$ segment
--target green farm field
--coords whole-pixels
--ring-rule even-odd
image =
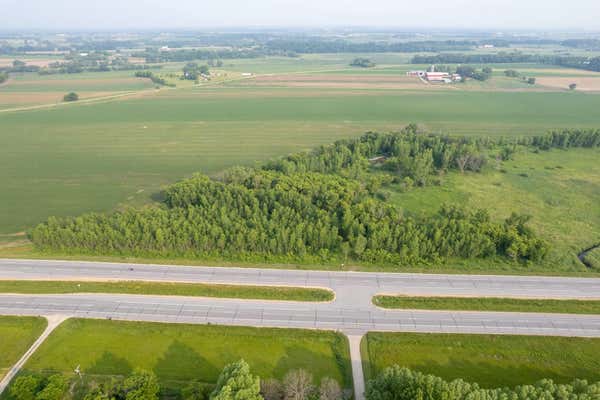
[[[349,361],[349,351],[346,337],[336,333],[299,330],[170,324],[71,319],[59,326],[30,359],[24,368],[24,373],[63,373],[71,377],[74,366],[80,365],[83,376],[107,379],[116,375],[127,375],[137,368],[153,371],[157,376],[163,388],[176,390],[195,380],[213,385],[225,364],[244,358],[250,365],[253,372],[263,378],[281,378],[290,370],[303,368],[311,372],[318,383],[325,375],[336,379],[343,387],[352,388],[352,379]]]
[[[46,320],[42,318],[0,316],[0,380],[5,374],[12,367],[42,333],[46,326]]]
[[[133,77],[132,71],[116,71],[112,72],[95,72],[75,74],[40,75],[36,73],[29,73],[11,74],[9,81],[0,86],[0,112],[5,112],[12,109],[18,109],[36,106],[58,104],[62,103],[63,96],[70,92],[77,92],[82,100],[104,97],[122,93],[137,92],[153,88],[155,86],[148,80]]]
[[[578,378],[594,382],[600,380],[600,339],[529,336],[436,334],[390,333],[377,333],[371,332],[363,339],[362,348],[364,365],[367,379],[376,375],[387,367],[396,364],[449,380],[461,378],[466,381],[479,383],[482,387],[490,388],[531,384],[545,377],[561,383],[566,383]]]
[[[5,145],[0,151],[0,182],[4,189],[0,195],[0,201],[5,205],[0,212],[0,233],[8,234],[23,231],[51,215],[75,215],[87,211],[107,211],[119,205],[144,203],[163,186],[198,171],[211,174],[235,164],[249,164],[361,133],[367,130],[395,130],[412,121],[436,132],[494,135],[522,135],[540,133],[552,128],[571,127],[595,127],[598,121],[594,111],[600,106],[600,96],[579,93],[477,92],[436,91],[427,93],[396,91],[369,91],[371,95],[331,89],[326,96],[313,89],[224,88],[218,94],[213,87],[164,91],[156,95],[105,103],[71,105],[54,109],[0,114],[0,134]]]

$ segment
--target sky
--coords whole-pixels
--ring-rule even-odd
[[[160,28],[197,29],[231,27],[331,27],[348,26],[406,28],[494,29],[580,30],[600,31],[600,0],[369,0],[170,0],[0,0],[0,29],[88,30],[99,29],[149,29]]]

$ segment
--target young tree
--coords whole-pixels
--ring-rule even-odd
[[[70,92],[63,97],[63,101],[68,102],[72,102],[77,101],[79,100],[79,96],[78,94],[74,92]]]
[[[123,382],[123,391],[125,395],[125,400],[158,400],[158,393],[160,389],[156,376],[150,372],[142,370],[137,370]]]
[[[319,400],[343,400],[343,392],[338,382],[332,378],[326,377],[322,379],[319,389]]]
[[[10,387],[10,393],[13,398],[17,400],[34,400],[37,393],[40,388],[41,380],[40,378],[30,375],[28,376],[21,376],[15,379],[14,383]]]
[[[264,380],[261,380],[261,394],[265,400],[283,400],[284,394],[284,390],[283,386],[279,380],[275,379],[268,379]]]
[[[227,365],[223,370],[219,377],[215,388],[210,396],[210,400],[263,400],[260,394],[260,378],[251,374],[249,365],[243,360]]]
[[[183,389],[181,393],[184,400],[206,400],[206,392],[204,387],[201,383],[197,382],[192,382]]]
[[[57,374],[49,377],[44,387],[36,396],[35,400],[62,400],[64,395],[68,389],[67,380],[63,375]]]
[[[285,376],[283,383],[285,395],[284,400],[307,400],[311,398],[315,390],[313,383],[313,379],[312,375],[303,369],[291,371]]]

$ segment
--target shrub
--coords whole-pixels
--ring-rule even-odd
[[[63,101],[68,102],[72,102],[77,101],[79,100],[79,96],[78,94],[74,92],[70,92],[63,97]]]

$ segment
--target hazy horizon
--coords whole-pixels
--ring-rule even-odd
[[[181,0],[175,4],[156,0],[105,0],[100,3],[87,0],[57,0],[51,3],[43,0],[18,1],[14,0],[0,0],[3,10],[0,19],[0,30],[108,30],[179,29],[272,28],[361,27],[407,29],[422,29],[431,28],[455,30],[466,30],[503,29],[508,30],[599,31],[597,21],[600,17],[600,9],[595,0],[572,0],[566,8],[563,0],[530,0],[516,1],[482,0],[477,3],[460,0],[451,1],[433,0],[408,4],[387,0],[375,0],[362,4],[347,0],[314,1],[284,0],[257,0],[250,4],[240,0],[227,0],[207,5],[189,0]]]

